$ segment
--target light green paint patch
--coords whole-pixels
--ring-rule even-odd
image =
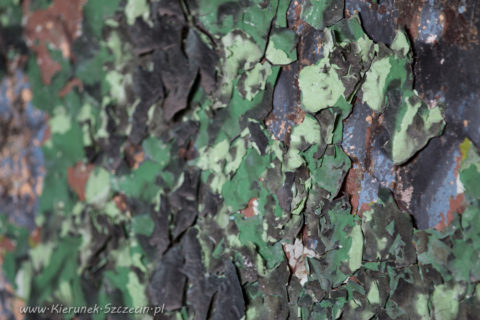
[[[316,65],[304,67],[299,74],[299,85],[301,92],[302,105],[305,110],[311,112],[315,112],[333,106],[343,94],[345,89],[344,86],[335,70],[335,65],[330,65],[327,59],[321,59]]]
[[[241,139],[236,139],[231,148],[234,152],[234,157],[229,154],[227,156],[227,160],[225,166],[225,173],[230,174],[230,173],[234,173],[238,169],[241,164],[244,157],[247,149],[245,145],[245,140]],[[227,140],[222,140],[225,141]]]
[[[228,140],[224,139],[211,148],[207,150],[204,148],[200,149],[200,156],[197,162],[197,166],[204,170],[210,170],[219,173],[223,171],[223,166],[222,161],[227,158],[230,146]]]
[[[273,44],[271,45],[269,44],[268,48],[267,46],[266,58],[269,62],[275,65],[286,65],[296,60],[294,60],[288,57],[287,53],[281,49],[277,49]]]
[[[315,143],[321,143],[321,128],[317,120],[311,115],[307,114],[304,119],[302,123],[298,125],[293,127],[290,139],[290,147],[287,154],[286,170],[293,170],[301,166],[304,162],[304,161],[300,153],[303,149]]]
[[[110,87],[110,93],[113,99],[118,103],[122,104],[126,102],[126,97],[125,86],[129,83],[131,83],[131,75],[124,75],[114,70],[106,74],[106,79]]]
[[[363,245],[363,235],[360,224],[356,224],[353,228],[350,235],[352,242],[348,255],[349,259],[349,268],[352,273],[359,269],[362,265]],[[378,294],[378,287],[377,292]],[[373,288],[373,283],[372,286]]]
[[[377,283],[376,281],[372,281],[371,284],[370,289],[367,295],[367,297],[368,301],[372,304],[380,304],[381,300],[380,299],[380,295]]]
[[[434,293],[433,291],[432,301],[434,317],[437,320],[452,320],[457,319],[459,304],[458,299],[460,295],[460,289],[457,285],[453,287],[451,287],[447,284],[435,286]]]
[[[441,111],[439,107],[431,109],[417,97],[412,93],[403,97],[405,102],[401,106],[396,119],[396,128],[393,134],[392,141],[392,159],[395,164],[400,164],[406,161],[418,151],[426,145],[431,138],[440,134],[443,129],[445,123],[443,119]],[[416,125],[414,126],[413,122],[416,117],[420,117],[423,122],[422,126]],[[413,100],[413,104],[410,102]]]
[[[130,271],[128,277],[128,282],[126,286],[127,291],[131,298],[131,300],[132,306],[136,307],[148,305],[147,299],[145,293],[145,285],[141,284],[136,274],[132,271]]]
[[[286,65],[291,63],[297,60],[296,45],[296,35],[292,30],[288,29],[274,31],[270,37],[265,56],[268,61],[275,65]]]
[[[272,74],[272,70],[271,65],[267,62],[263,63],[257,63],[254,68],[246,72],[246,77],[243,83],[243,87],[245,91],[245,99],[252,101],[255,95],[260,91],[264,90],[267,78]]]
[[[366,73],[366,77],[365,82],[362,87],[363,94],[362,101],[368,105],[372,110],[376,111],[380,111],[382,108],[382,103],[383,105],[386,89],[386,80],[391,68],[390,62],[388,57],[384,57],[384,58],[374,61],[371,66],[370,70]]]
[[[227,97],[230,97],[233,87],[233,81],[240,70],[249,70],[253,68],[257,62],[262,57],[263,53],[257,45],[252,41],[248,35],[240,31],[235,31],[229,33],[223,37],[221,41],[224,48],[225,57],[223,62],[222,75],[221,94]]]
[[[392,41],[391,49],[397,52],[403,56],[407,56],[410,50],[410,44],[408,40],[407,36],[404,31],[400,30],[398,30],[396,34],[393,43]]]
[[[85,195],[87,203],[97,205],[101,205],[107,200],[110,193],[110,176],[109,172],[102,168],[96,167],[90,175],[86,185]]]
[[[30,250],[30,256],[34,271],[38,271],[42,267],[48,264],[48,262],[49,262],[55,246],[52,242],[48,242],[46,243],[40,243],[36,246]]]
[[[70,130],[71,126],[71,120],[70,116],[66,112],[65,108],[61,107],[57,107],[54,112],[54,116],[49,120],[49,124],[50,128],[52,134],[63,134]]]
[[[150,13],[149,6],[147,0],[128,0],[127,4],[125,7],[125,14],[127,18],[127,22],[129,25],[133,25],[137,17],[142,17],[146,20],[148,19],[149,11]]]
[[[420,317],[422,319],[430,319],[430,314],[428,306],[428,296],[424,294],[418,293],[417,296],[416,304],[415,305],[415,309],[417,313]]]

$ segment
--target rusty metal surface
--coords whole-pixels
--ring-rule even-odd
[[[362,121],[369,116],[363,108],[357,104],[354,109],[354,114],[347,120],[345,128],[347,135],[344,145],[346,152],[352,146],[356,146],[355,154],[359,155],[360,164],[356,164],[360,171],[369,172],[361,159],[373,152],[376,156],[375,162],[389,172],[383,176],[367,174],[361,181],[360,202],[373,200],[367,195],[376,189],[377,184],[390,185],[400,206],[412,213],[418,227],[425,228],[440,225],[447,220],[447,213],[455,210],[461,200],[457,198],[456,163],[459,153],[459,144],[468,136],[476,145],[480,145],[480,109],[478,105],[480,90],[478,83],[480,46],[478,40],[479,17],[480,9],[476,1],[379,1],[378,5],[371,1],[357,0],[347,0],[345,6],[346,15],[359,13],[366,33],[376,41],[391,43],[397,28],[405,28],[413,44],[414,60],[415,90],[432,105],[444,104],[445,108],[446,127],[442,137],[434,139],[416,156],[400,169],[394,168],[383,160],[381,154],[382,132],[375,132],[374,123],[368,132],[356,132],[366,129],[355,126],[356,121]],[[348,130],[352,131],[354,141],[348,141]],[[371,142],[361,143],[367,140]]]

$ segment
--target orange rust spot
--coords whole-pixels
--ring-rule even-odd
[[[90,174],[94,167],[93,163],[86,166],[82,162],[78,162],[74,167],[69,167],[67,170],[67,178],[68,184],[77,195],[80,201],[85,201],[85,187],[87,183]]]
[[[126,202],[126,198],[125,195],[121,194],[118,194],[114,196],[113,200],[116,206],[119,210],[123,212],[127,211],[128,207]]]
[[[241,210],[241,213],[247,218],[253,217],[255,215],[255,211],[254,206],[255,208],[255,201],[258,199],[256,198],[251,198],[248,203],[247,207],[245,209]]]
[[[370,115],[366,117],[365,120],[370,126],[372,123],[372,115],[371,117]]]
[[[135,169],[137,169],[144,160],[144,152],[141,146],[136,145],[131,143],[127,143],[124,149],[124,153],[128,164],[130,168]]]
[[[449,209],[446,215],[447,219],[447,221],[445,221],[445,219],[444,215],[441,215],[441,222],[438,223],[434,228],[437,230],[442,231],[446,226],[450,225],[454,218],[454,213],[461,214],[465,211],[466,207],[464,194],[462,193],[463,194],[458,194],[455,198],[451,197],[450,196],[449,203]]]
[[[81,91],[83,88],[83,83],[77,78],[73,78],[59,91],[58,96],[61,98],[67,95],[74,87],[78,87]]]
[[[31,101],[32,99],[32,93],[30,89],[24,88],[21,92],[21,96],[22,100],[26,103]]]
[[[365,212],[369,210],[370,210],[370,205],[366,203],[362,203],[362,204],[358,212],[358,215],[361,217],[363,217],[363,212]]]

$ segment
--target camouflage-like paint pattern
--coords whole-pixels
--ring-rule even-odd
[[[363,103],[378,131],[384,134],[380,152],[365,160],[369,169],[361,176],[389,176],[381,169],[404,165],[435,137],[441,135],[445,123],[441,105],[430,106],[413,88],[412,55],[408,37],[400,29],[390,45],[373,42],[363,29],[357,14],[344,19],[342,1],[181,1],[88,1],[74,1],[83,22],[80,33],[68,37],[70,30],[63,30],[66,41],[49,44],[48,57],[59,68],[47,77],[32,43],[24,67],[33,94],[32,105],[48,114],[49,135],[42,142],[46,173],[33,232],[3,214],[0,221],[2,273],[11,295],[2,308],[7,319],[18,313],[19,305],[81,305],[164,306],[158,319],[469,319],[478,314],[480,233],[476,229],[480,215],[480,157],[475,145],[467,138],[459,147],[457,186],[464,201],[442,230],[417,230],[411,216],[396,204],[391,185],[377,184],[370,197],[363,197],[361,209],[353,207],[349,182],[359,163],[352,150],[343,150],[349,116]],[[55,1],[44,5],[49,14],[38,23],[49,25],[50,19],[64,19],[63,8]],[[114,315],[102,313],[91,315],[92,319],[153,319],[151,314]],[[37,314],[30,317],[53,319],[59,315]],[[28,21],[32,7],[25,7],[23,15]],[[13,0],[4,8],[18,8]],[[20,18],[10,24],[20,26]]]

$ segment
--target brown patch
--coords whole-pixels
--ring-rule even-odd
[[[387,9],[386,11],[386,6],[384,5],[380,5],[379,10],[378,8],[378,13],[382,15],[386,13]]]
[[[361,203],[363,204],[361,205],[359,210],[358,211],[358,215],[361,217],[363,217],[363,212],[365,212],[371,209],[369,204],[365,203]]]
[[[309,241],[309,235],[308,224],[305,223],[302,230],[302,242],[304,246],[308,246],[307,245]]]
[[[465,12],[465,15],[458,12],[458,4],[451,1],[444,1],[444,9],[443,13],[444,17],[444,28],[442,37],[448,42],[457,45],[464,49],[468,49],[473,44],[478,44],[478,31],[476,27],[478,13],[473,11],[478,9],[475,6],[471,12]]]
[[[191,139],[187,147],[186,148],[184,147],[179,148],[178,154],[179,158],[181,158],[187,160],[191,160],[195,158],[195,151],[194,147],[193,142]]]
[[[352,212],[357,214],[359,202],[359,197],[361,186],[361,181],[363,174],[362,170],[354,164],[347,174],[345,182],[345,192],[349,195],[350,203],[352,207]]]
[[[85,201],[85,188],[90,174],[94,167],[91,163],[86,166],[82,162],[78,162],[74,167],[69,167],[67,170],[67,178],[68,184],[72,190],[76,193],[80,201]]]
[[[81,90],[83,90],[83,83],[77,78],[73,78],[59,91],[58,95],[61,99],[62,98],[68,94],[74,87],[78,87]]]
[[[418,29],[422,10],[426,1],[427,0],[412,0],[410,1],[400,1],[394,2],[397,8],[398,12],[398,25],[406,28],[409,32],[413,39],[416,39],[418,35]]]
[[[46,127],[44,134],[40,143],[40,145],[43,145],[50,139],[51,135],[51,129],[49,125],[48,124],[48,118],[47,116]]]
[[[34,247],[40,243],[41,241],[41,231],[42,231],[41,227],[36,227],[32,232],[30,235],[29,240],[31,246]]]
[[[359,279],[352,275],[352,276],[349,277],[349,281],[350,280],[360,285],[364,285],[359,281]]]
[[[131,169],[137,169],[139,166],[144,160],[144,152],[142,147],[138,145],[135,145],[131,143],[127,143],[124,149],[124,152],[127,163]]]
[[[121,194],[118,194],[113,197],[113,200],[116,206],[119,210],[123,212],[127,211],[128,207],[127,202],[126,204],[126,199],[125,195]]]
[[[247,218],[253,217],[255,215],[255,211],[254,207],[255,205],[255,201],[258,199],[256,198],[251,198],[248,203],[247,207],[245,209],[241,210],[241,213]]]
[[[6,236],[0,236],[0,252],[2,251],[6,251],[10,252],[15,250],[16,246],[16,244]]]
[[[48,49],[48,44],[61,51],[64,58],[68,59],[72,59],[71,47],[74,41],[81,33],[82,11],[85,0],[53,0],[53,2],[47,9],[31,12],[30,7],[31,0],[27,0],[22,3],[23,9],[23,13],[25,21],[24,34],[26,39],[26,43],[35,54],[41,71],[42,80],[44,84],[49,85],[54,74],[61,70],[60,64],[53,60],[50,56]]]

